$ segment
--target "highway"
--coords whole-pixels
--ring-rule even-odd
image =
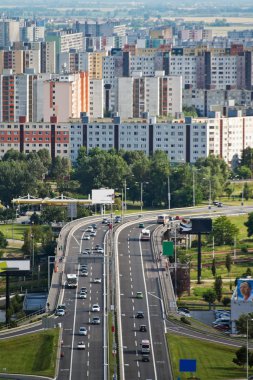
[[[58,380],[68,380],[85,378],[93,380],[104,379],[104,346],[103,342],[104,336],[104,308],[104,255],[96,254],[95,247],[96,243],[103,247],[104,235],[108,228],[100,223],[98,223],[97,236],[88,240],[82,240],[86,226],[85,225],[77,230],[71,238],[69,246],[69,251],[65,265],[65,274],[74,273],[78,274],[78,287],[75,289],[69,289],[65,287],[60,303],[66,305],[66,312],[65,316],[56,318],[63,324],[62,345],[61,349],[62,357],[60,361]],[[81,276],[80,267],[83,264],[88,265],[88,271],[89,275],[86,277]],[[81,287],[87,287],[87,299],[80,299],[79,292]],[[91,324],[93,316],[99,316],[101,320],[101,325],[95,325]],[[86,327],[88,331],[87,336],[79,336],[79,327]],[[77,347],[79,341],[84,341],[86,346],[85,350],[78,350]],[[92,305],[97,303],[100,307],[100,312],[91,312]],[[83,254],[82,252],[87,248],[91,250],[92,254]],[[101,278],[101,283],[94,283],[94,278]]]
[[[121,325],[119,341],[120,361],[123,367],[121,379],[142,379],[147,380],[171,379],[164,333],[166,329],[170,331],[176,331],[185,335],[189,334],[187,327],[181,327],[165,320],[165,316],[163,311],[159,286],[157,267],[153,259],[150,241],[140,242],[139,238],[141,230],[138,226],[140,220],[135,214],[124,219],[125,224],[119,227],[115,234],[115,255],[118,259],[116,278],[119,303],[119,317]],[[78,380],[82,378],[93,379],[107,379],[107,370],[105,337],[107,329],[107,319],[106,290],[105,285],[109,280],[105,277],[108,255],[96,255],[94,249],[96,244],[103,246],[104,240],[108,227],[101,223],[101,218],[97,219],[97,235],[89,240],[82,240],[86,227],[92,222],[90,217],[70,235],[66,255],[64,273],[77,273],[79,282],[77,289],[63,289],[59,303],[66,303],[66,315],[62,317],[53,317],[57,323],[62,323],[63,330],[61,351],[64,356],[60,359],[58,380]],[[234,215],[253,211],[253,207],[244,207],[238,206],[218,208],[213,206],[210,211],[206,207],[159,211],[145,213],[141,219],[147,229],[153,230],[157,227],[156,220],[157,215],[164,212],[174,215],[208,217],[223,215]],[[143,362],[140,350],[140,343],[142,339],[149,339],[151,344],[150,362]],[[28,328],[26,332],[21,330],[1,334],[0,339],[29,332],[33,332],[41,329],[41,324]],[[213,339],[218,341],[222,344],[241,345],[222,336],[219,338],[214,336]],[[88,265],[89,277],[80,276],[80,264]],[[87,287],[87,299],[80,299],[78,296],[80,287]],[[101,319],[101,325],[91,325],[91,318],[98,315]],[[87,336],[79,336],[78,332],[81,325],[88,328]],[[91,312],[91,306],[96,303],[100,304],[101,312]],[[86,345],[86,350],[77,350],[77,344],[82,339]],[[189,335],[207,339],[206,335],[191,331]],[[144,319],[135,318],[137,311],[144,311]],[[138,327],[144,323],[147,327],[147,332],[140,332]],[[86,248],[90,248],[93,253],[89,255],[81,254]],[[92,281],[96,276],[102,279],[101,284],[96,284]],[[143,294],[143,299],[137,299],[135,294],[140,290]]]
[[[169,376],[170,372],[165,341],[165,327],[164,314],[161,305],[157,270],[154,264],[151,249],[150,241],[139,241],[140,231],[138,223],[122,230],[119,235],[118,240],[119,273],[120,283],[120,293],[121,311],[124,376],[125,379],[145,379],[154,380],[166,378],[173,379]],[[141,348],[140,344],[142,339],[149,339],[151,347],[150,354],[150,362],[142,362]],[[137,311],[144,311],[144,318],[140,319],[136,318]],[[147,332],[140,332],[139,327],[144,324],[147,326]],[[136,292],[143,292],[143,299],[136,299]],[[152,230],[155,226],[146,223],[146,226]]]

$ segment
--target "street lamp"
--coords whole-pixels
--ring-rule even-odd
[[[247,358],[246,364],[247,376],[247,380],[249,376],[249,344],[248,329],[248,323],[249,321],[253,321],[253,318],[248,318],[247,321],[247,326],[246,324],[247,328],[246,332],[247,340],[247,356],[246,360]]]
[[[209,182],[209,203],[208,208],[210,211],[211,207],[211,200],[212,196],[211,187],[211,178],[205,178],[204,176],[203,180],[208,180]]]
[[[149,182],[140,182],[141,189],[140,200],[141,213],[142,215],[143,203],[143,185],[145,184],[149,184]],[[139,182],[136,182],[137,185]]]
[[[170,201],[171,203],[171,199],[170,184],[170,178],[168,175],[168,207],[169,211],[171,207]]]

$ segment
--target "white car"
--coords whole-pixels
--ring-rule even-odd
[[[96,283],[101,283],[102,279],[101,281],[101,278],[94,278],[93,282]]]
[[[104,249],[102,248],[98,248],[97,251],[97,253],[103,254],[104,253]]]
[[[77,349],[84,350],[86,347],[84,342],[82,341],[80,342],[78,342],[77,347]]]
[[[93,227],[91,225],[87,227],[86,232],[93,232]]]
[[[79,335],[83,335],[86,336],[87,334],[87,328],[85,327],[80,327],[79,330]]]
[[[80,292],[79,294],[79,298],[82,299],[86,299],[87,297],[87,293],[85,292]]]
[[[56,316],[64,316],[65,314],[65,310],[63,309],[57,309],[55,313]]]
[[[80,290],[80,294],[82,292],[87,293],[87,288],[85,287],[81,287]]]
[[[89,273],[88,272],[87,270],[82,270],[80,274],[82,276],[87,277]]]
[[[100,312],[100,306],[98,304],[94,304],[92,307],[92,312]]]
[[[91,233],[90,231],[90,236],[92,236],[92,237],[96,236],[96,231],[92,231]]]
[[[82,239],[85,240],[90,240],[90,235],[84,235]]]

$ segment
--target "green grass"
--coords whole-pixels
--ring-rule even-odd
[[[4,234],[5,238],[9,239],[22,240],[23,240],[24,231],[25,232],[31,226],[19,224],[3,224],[1,225],[0,226],[0,231]]]
[[[24,335],[25,336],[3,340],[5,341],[0,341],[0,371],[8,373],[16,373],[36,375],[54,377],[59,334],[59,329],[52,329],[40,333]]]
[[[235,356],[235,352],[237,349],[201,340],[188,338],[174,334],[167,334],[167,342],[172,360],[174,379],[176,379],[180,376],[179,369],[179,359],[197,359],[197,371],[194,375],[202,380],[224,380],[229,379],[229,380],[246,378],[246,371],[240,368],[233,363],[232,360]],[[190,377],[189,372],[180,377],[182,380]]]

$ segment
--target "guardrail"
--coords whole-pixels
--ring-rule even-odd
[[[6,325],[5,323],[3,326],[0,326],[0,330],[2,330],[9,329],[14,327],[18,327],[25,324],[30,320],[31,321],[37,316],[41,315],[45,313],[45,308],[43,308],[39,310],[24,317],[17,320],[11,321],[13,322]]]

